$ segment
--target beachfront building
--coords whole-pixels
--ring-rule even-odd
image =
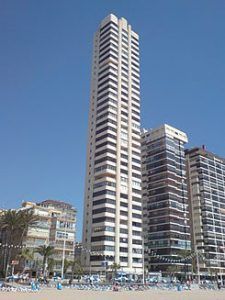
[[[139,37],[124,18],[119,19],[111,14],[103,20],[94,36],[93,56],[89,121],[89,133],[88,140],[83,222],[83,262],[88,271],[90,264],[92,272],[105,271],[106,267],[115,262],[120,265],[123,271],[142,273],[142,219],[140,141],[140,86],[139,63]]]
[[[191,216],[192,243],[193,251],[198,252],[199,254],[199,270],[201,275],[225,275],[225,159],[213,153],[206,150],[204,146],[191,149],[186,151],[187,171],[188,176],[189,196]]]
[[[38,247],[44,245],[48,246],[49,245],[54,247],[54,263],[51,263],[51,272],[61,275],[62,261],[66,259],[71,261],[74,260],[74,254],[76,235],[76,209],[72,205],[62,201],[50,200],[46,200],[40,203],[28,202],[23,202],[21,209],[25,209],[32,210],[37,217],[38,215],[38,221],[33,225],[29,227],[26,235],[23,240],[23,246],[33,251],[34,253],[34,257],[33,261],[28,261],[26,268],[31,269],[35,272],[41,268],[42,257],[37,253],[34,252]]]
[[[144,130],[142,134],[142,190],[143,212],[143,228],[145,240],[145,246],[147,249],[145,256],[145,266],[149,271],[154,272],[162,271],[163,274],[174,273],[187,273],[190,262],[183,262],[182,259],[190,254],[190,231],[188,205],[184,146],[188,141],[186,133],[168,125],[163,125],[158,128],[149,130]]]

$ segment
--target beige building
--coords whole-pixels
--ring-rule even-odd
[[[93,272],[104,270],[106,266],[115,262],[119,264],[124,271],[142,273],[142,236],[141,177],[140,144],[140,85],[139,62],[139,37],[124,18],[119,19],[112,14],[103,20],[94,36],[90,106],[89,119],[89,131],[87,151],[87,160],[84,207],[83,228],[83,256],[86,269],[90,264]]]
[[[69,204],[61,201],[51,200],[46,200],[39,203],[27,202],[23,202],[22,209],[26,209],[33,210],[34,214],[38,216],[38,222],[34,225],[29,227],[26,237],[24,238],[23,245],[29,248],[34,250],[41,245],[52,246],[55,248],[55,252],[54,257],[55,262],[53,270],[54,272],[61,273],[62,262],[63,256],[68,260],[74,260],[74,252],[76,236],[76,209]],[[34,261],[31,267],[33,268],[37,260],[41,260],[41,258],[36,252]]]

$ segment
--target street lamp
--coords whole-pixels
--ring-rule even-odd
[[[145,253],[144,248],[145,250],[144,241],[144,234],[142,234],[142,273],[143,271],[142,278],[142,282],[144,286],[145,280],[145,256],[144,258]]]
[[[199,285],[200,283],[200,275],[199,260],[199,254],[197,249],[196,251],[196,258],[197,272],[197,281]]]
[[[62,259],[61,274],[61,279],[65,278],[64,277],[64,271],[65,259],[65,255],[66,239],[67,230],[68,222],[66,221],[67,217],[67,213],[65,216],[64,214],[64,232],[63,247]]]
[[[86,252],[90,253],[89,254],[89,276],[91,276],[92,269],[91,268],[91,250],[90,249],[86,249]]]

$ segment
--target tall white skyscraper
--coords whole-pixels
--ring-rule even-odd
[[[120,265],[123,271],[142,273],[142,216],[141,193],[140,112],[140,86],[139,63],[139,38],[124,18],[119,19],[111,14],[102,21],[98,30],[95,34],[94,39],[89,120],[89,133],[87,151],[87,159],[83,227],[83,246],[86,250],[83,257],[86,268],[90,267],[91,271],[101,271],[114,262]]]

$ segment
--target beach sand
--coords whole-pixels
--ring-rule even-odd
[[[37,293],[7,292],[0,292],[0,300],[24,300],[28,299],[41,300],[99,300],[225,300],[225,290],[221,291],[202,290],[186,291],[180,291],[182,292],[174,291],[137,291],[113,292],[85,291],[65,289],[61,291],[54,289],[44,289]]]

